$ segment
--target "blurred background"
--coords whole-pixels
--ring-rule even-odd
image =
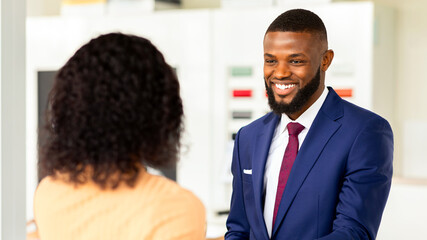
[[[406,239],[427,239],[427,159],[425,151],[427,147],[427,112],[425,94],[427,79],[427,0],[334,1],[330,0],[26,0],[2,0],[0,5],[1,23],[0,69],[1,79],[0,147],[1,179],[1,239],[22,239],[34,226],[25,227],[25,223],[33,218],[33,195],[41,176],[37,172],[38,144],[44,142],[44,137],[37,134],[38,127],[42,125],[47,96],[52,84],[55,73],[76,50],[90,39],[106,32],[121,32],[147,37],[162,51],[168,63],[175,68],[181,85],[186,127],[181,158],[177,166],[156,172],[172,179],[195,193],[206,205],[208,220],[207,236],[212,238],[224,235],[232,188],[230,168],[234,134],[243,126],[269,112],[263,80],[262,39],[269,23],[282,12],[295,7],[310,9],[322,18],[328,31],[329,47],[335,51],[335,57],[326,77],[326,85],[334,87],[343,98],[380,114],[391,123],[395,136],[394,178],[390,195],[377,238],[381,240]]]

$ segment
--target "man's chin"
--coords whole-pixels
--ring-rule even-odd
[[[281,96],[275,95],[275,103],[278,105],[289,105],[292,101],[294,99],[289,96]]]
[[[286,97],[288,98],[283,98],[275,96],[273,104],[272,104],[269,102],[270,107],[272,111],[279,115],[284,114],[291,114],[297,111],[298,110],[297,107],[293,101],[292,103],[293,98],[289,98],[289,96]]]

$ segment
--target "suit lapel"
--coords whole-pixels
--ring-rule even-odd
[[[258,135],[255,142],[253,156],[252,164],[253,178],[253,182],[256,211],[258,219],[260,226],[264,226],[263,230],[253,229],[255,235],[257,235],[256,239],[269,239],[267,230],[265,227],[265,223],[263,215],[263,192],[264,174],[265,166],[273,135],[276,127],[280,118],[276,115],[270,112],[270,116],[265,119],[264,123],[265,125]],[[262,237],[258,235],[258,234],[262,234]]]
[[[316,117],[304,141],[296,158],[289,177],[288,182],[284,191],[277,215],[275,224],[273,228],[272,236],[274,236],[277,230],[286,214],[305,179],[316,162],[322,151],[329,140],[339,128],[341,124],[335,121],[343,115],[339,97],[331,88],[329,94]]]

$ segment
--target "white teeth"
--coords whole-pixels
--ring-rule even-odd
[[[275,84],[276,87],[282,90],[291,88],[295,86],[295,84]]]

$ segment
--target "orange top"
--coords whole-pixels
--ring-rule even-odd
[[[60,179],[49,177],[43,179],[36,190],[34,201],[34,213],[39,235],[41,240],[76,239],[83,240],[87,239],[94,240],[99,239],[106,240],[110,239],[114,240],[141,239],[147,240],[186,239],[205,239],[206,218],[204,206],[198,198],[189,191],[184,189],[172,181],[162,177],[149,174],[145,170],[140,172],[133,189],[124,184],[115,189],[103,190],[94,183],[90,182],[77,186]]]

